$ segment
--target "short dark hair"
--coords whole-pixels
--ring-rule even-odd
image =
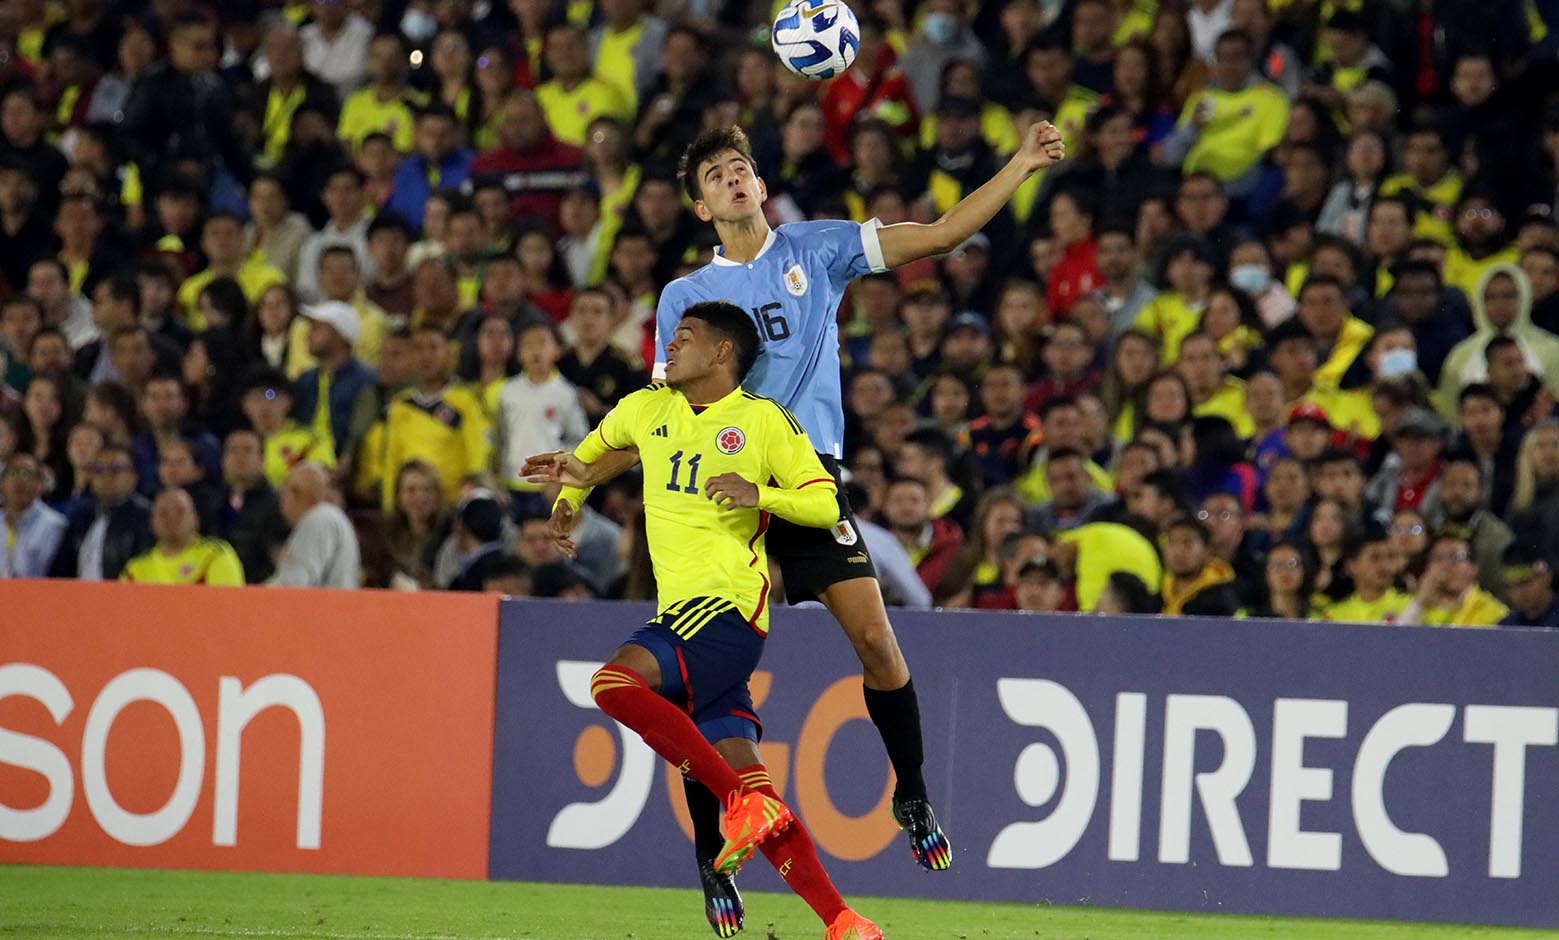
[[[751,144],[746,133],[740,126],[734,126],[712,129],[702,132],[691,142],[683,153],[677,165],[677,177],[681,182],[689,198],[695,201],[702,199],[702,193],[698,170],[703,163],[728,150],[736,151],[749,165],[756,175],[757,166],[752,154]]]
[[[1075,397],[1065,394],[1060,394],[1049,397],[1041,406],[1038,415],[1043,423],[1056,411],[1062,408],[1077,408],[1078,404]]]
[[[1088,458],[1078,449],[1062,447],[1049,451],[1046,456],[1046,466],[1064,460],[1080,460],[1086,465]]]
[[[904,439],[904,443],[919,447],[929,455],[943,462],[945,468],[952,464],[952,446],[945,434],[934,428],[922,428],[907,435]]]
[[[1163,497],[1168,499],[1176,505],[1183,508],[1187,505],[1186,488],[1179,475],[1176,471],[1169,469],[1159,469],[1149,473],[1141,480],[1141,485],[1151,487]]]
[[[736,376],[738,384],[749,374],[761,351],[761,342],[756,325],[750,316],[734,304],[723,301],[707,301],[692,305],[683,312],[682,319],[691,317],[701,320],[721,339],[730,341],[734,347],[737,371]]]
[[[1484,347],[1485,362],[1492,360],[1495,354],[1507,348],[1513,348],[1520,349],[1520,345],[1513,337],[1501,335],[1491,338]]]
[[[344,243],[329,244],[319,252],[318,263],[321,268],[325,259],[332,256],[346,256],[352,261],[354,268],[359,268],[356,251],[351,245]]]
[[[1503,411],[1505,407],[1499,398],[1493,386],[1485,382],[1475,382],[1464,386],[1457,398],[1459,407],[1464,407],[1467,401],[1472,398],[1486,399],[1494,404]]]
[[[1437,288],[1442,284],[1441,272],[1435,264],[1425,260],[1414,260],[1408,259],[1396,264],[1391,273],[1398,284],[1407,277],[1416,276],[1426,276],[1432,278]]]
[[[1341,294],[1346,296],[1346,291],[1341,281],[1329,275],[1319,274],[1311,274],[1303,283],[1300,288],[1296,299],[1302,297],[1304,293],[1314,287],[1321,286],[1332,286]]]
[[[410,239],[413,233],[409,222],[403,215],[393,210],[385,209],[378,212],[367,228],[366,235],[370,240],[375,233],[386,231],[397,231]]]
[[[1117,571],[1110,574],[1107,580],[1108,589],[1116,594],[1127,613],[1138,614],[1157,614],[1162,608],[1161,599],[1157,593],[1150,590],[1141,578],[1128,572]]]
[[[1182,515],[1175,518],[1166,525],[1164,530],[1166,535],[1172,530],[1183,529],[1192,531],[1204,546],[1211,544],[1211,535],[1206,525],[1191,516]]]
[[[1350,561],[1356,558],[1371,544],[1389,542],[1389,537],[1387,531],[1381,523],[1373,519],[1368,519],[1358,529],[1345,539],[1343,547],[1343,561]]]
[[[1348,465],[1363,472],[1362,463],[1356,455],[1350,451],[1340,448],[1328,448],[1315,458],[1314,465],[1318,470],[1323,467],[1339,463]]]

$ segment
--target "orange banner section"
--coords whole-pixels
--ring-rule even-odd
[[[484,878],[487,874],[497,602],[494,596],[0,581],[0,862]]]

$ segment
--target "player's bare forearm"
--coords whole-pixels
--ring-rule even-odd
[[[1023,145],[1000,171],[954,206],[938,220],[930,224],[901,223],[881,228],[878,232],[884,263],[890,269],[921,259],[946,253],[981,229],[1010,201],[1017,190],[1034,172],[1058,162],[1065,157],[1059,131],[1046,121],[1032,126]]]
[[[559,483],[572,488],[588,490],[611,480],[638,462],[638,448],[630,447],[619,450],[607,450],[592,461],[586,462],[576,455],[565,451],[550,452],[528,457],[520,470],[520,476],[533,483]]]
[[[630,469],[639,463],[639,450],[631,446],[622,449],[609,451],[589,464],[590,486],[598,486],[606,483]]]

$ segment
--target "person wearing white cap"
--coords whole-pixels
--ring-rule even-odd
[[[333,301],[344,303],[355,310],[359,321],[357,337],[352,344],[353,354],[370,367],[377,367],[384,337],[389,330],[388,318],[382,309],[368,299],[363,289],[360,263],[348,245],[332,245],[323,249],[318,256],[318,304]],[[307,352],[308,321],[300,317],[292,323],[288,367],[289,374],[299,374],[315,365],[312,355]]]
[[[301,307],[302,320],[307,324],[307,351],[319,364],[302,374],[296,383],[295,414],[298,421],[311,427],[317,436],[331,442],[334,453],[338,455],[338,472],[344,479],[350,472],[352,458],[378,411],[376,375],[372,369],[353,356],[353,347],[360,337],[361,323],[357,311],[349,304],[337,300]]]

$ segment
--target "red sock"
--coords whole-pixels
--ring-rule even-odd
[[[790,888],[814,910],[826,925],[830,925],[847,907],[820,861],[814,843],[798,818],[782,832],[760,844],[760,848]],[[761,763],[737,770],[742,785],[772,798],[779,799],[766,768]]]
[[[675,766],[704,783],[725,805],[731,793],[741,789],[741,782],[738,776],[703,737],[687,714],[648,688],[644,678],[628,669],[607,664],[592,677],[592,696],[603,712],[639,734],[650,747]]]

